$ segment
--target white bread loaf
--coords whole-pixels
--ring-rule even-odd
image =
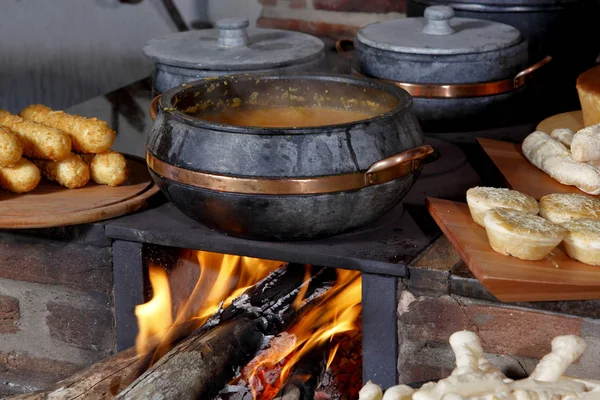
[[[542,132],[536,131],[527,136],[523,142],[522,146],[522,150],[526,158],[535,166],[542,170],[554,179],[563,184],[573,186],[589,194],[595,195],[600,194],[600,171],[591,165],[584,163],[575,161],[566,147],[548,135]]]
[[[572,156],[575,161],[584,162],[600,160],[600,123],[580,130],[574,135],[571,145],[571,150]]]
[[[564,145],[570,148],[575,132],[572,130],[568,128],[557,128],[559,129],[554,129],[551,134],[551,137],[558,141]]]

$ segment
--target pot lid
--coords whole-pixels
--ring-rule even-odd
[[[144,54],[153,61],[179,67],[210,70],[249,70],[279,67],[311,60],[319,57],[324,48],[323,41],[311,35],[291,31],[271,29],[248,29],[249,21],[241,19],[225,19],[217,21],[217,29],[212,29],[189,31],[172,34],[152,39],[147,43],[143,50]]]
[[[454,18],[454,11],[450,6],[428,6],[424,13],[424,18],[407,18],[370,24],[360,29],[357,34],[357,40],[368,46],[383,50],[403,53],[437,55],[449,55],[488,52],[513,46],[522,40],[519,30],[509,25],[491,21],[466,18]]]

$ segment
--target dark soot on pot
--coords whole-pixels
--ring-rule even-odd
[[[354,85],[344,82],[323,80],[319,81],[310,81],[295,79],[246,79],[207,80],[201,85],[182,91],[173,100],[173,106],[183,113],[202,120],[224,124],[245,127],[278,128],[295,128],[318,127],[350,123],[369,119],[393,110],[398,104],[398,99],[391,94],[371,87]]]

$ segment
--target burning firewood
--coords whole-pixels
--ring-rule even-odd
[[[139,376],[142,357],[137,354],[134,348],[130,348],[91,366],[72,376],[55,384],[46,390],[33,393],[18,395],[9,398],[13,400],[43,400],[47,399],[60,400],[83,399],[104,400],[113,399],[116,394],[128,386]]]
[[[183,340],[150,368],[131,385],[117,396],[117,399],[206,399],[213,398],[218,392],[233,377],[235,370],[245,365],[256,353],[260,348],[266,335],[271,335],[281,332],[296,318],[306,312],[331,286],[335,277],[335,271],[327,268],[315,268],[307,280],[302,266],[288,265],[273,272],[262,281],[244,293],[229,306],[216,314],[206,322],[205,326]],[[301,306],[292,307],[300,292],[305,292]]]
[[[315,397],[315,390],[326,367],[329,356],[330,350],[329,342],[326,342],[314,348],[307,354],[300,361],[294,368],[277,394],[274,400],[313,400]]]

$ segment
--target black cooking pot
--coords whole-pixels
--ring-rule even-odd
[[[305,239],[334,235],[363,226],[383,216],[402,200],[417,178],[422,162],[434,149],[423,144],[423,134],[412,111],[412,100],[407,92],[395,86],[371,80],[340,75],[238,75],[197,81],[168,91],[157,101],[157,116],[148,140],[147,159],[151,175],[166,195],[180,210],[203,224],[231,235],[249,238],[278,240]],[[231,125],[205,120],[202,115],[219,113],[236,108],[265,108],[277,113],[272,107],[312,107],[360,112],[369,115],[361,120],[327,126],[270,128]]]

